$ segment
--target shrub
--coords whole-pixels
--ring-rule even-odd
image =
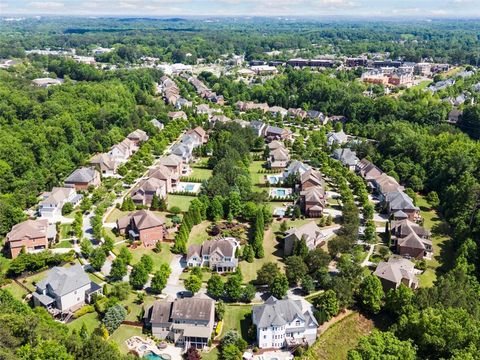
[[[92,305],[85,305],[74,313],[74,318],[76,319],[86,314],[95,312],[95,307]]]

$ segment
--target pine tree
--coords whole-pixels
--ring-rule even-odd
[[[153,210],[159,210],[160,205],[159,204],[159,198],[155,193],[152,198],[150,209]]]

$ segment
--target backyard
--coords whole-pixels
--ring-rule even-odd
[[[225,315],[223,321],[223,325],[221,335],[220,333],[220,338],[223,337],[228,330],[237,330],[242,336],[245,340],[249,339],[248,332],[249,327],[252,325],[251,318],[251,313],[252,307],[249,305],[226,305]]]
[[[113,342],[118,345],[119,348],[122,353],[128,353],[128,349],[125,343],[125,339],[126,340],[133,336],[142,336],[142,327],[138,327],[123,324],[110,336],[109,341]]]
[[[173,255],[170,250],[170,243],[161,242],[161,252],[159,253],[155,252],[153,248],[145,248],[142,244],[134,249],[132,247],[128,248],[132,255],[132,259],[131,263],[135,264],[140,261],[142,255],[148,255],[152,258],[154,265],[154,271],[159,268],[162,263],[170,263],[173,257]],[[114,248],[114,253],[118,253],[122,246],[126,246],[124,243],[122,244],[117,244]]]
[[[355,312],[341,320],[337,323],[331,326],[323,333],[318,337],[316,342],[312,346],[304,355],[301,359],[306,360],[316,360],[320,359],[325,360],[342,360],[347,358],[348,351],[356,346],[361,337],[369,334],[374,327],[373,322],[360,314]]]
[[[424,220],[424,227],[431,231],[433,250],[433,256],[431,260],[427,260],[427,270],[422,274],[418,276],[420,282],[420,286],[424,287],[428,287],[432,286],[437,277],[437,273],[442,264],[448,264],[452,259],[453,250],[449,248],[452,244],[450,243],[451,238],[448,234],[449,229],[447,224],[428,203],[422,196],[417,196],[417,206],[420,206],[421,214]]]

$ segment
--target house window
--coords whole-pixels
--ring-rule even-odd
[[[298,319],[296,322],[296,326],[300,326],[300,322]]]

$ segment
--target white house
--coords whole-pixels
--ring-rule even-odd
[[[240,246],[239,242],[234,237],[229,237],[213,240],[206,240],[202,245],[194,244],[188,248],[187,257],[187,266],[191,267],[198,266],[207,266],[218,272],[228,272],[235,271],[238,264],[238,259],[235,257],[236,251]]]
[[[32,294],[35,306],[43,306],[54,312],[58,312],[65,313],[69,311],[73,311],[83,306],[86,302],[90,302],[92,294],[102,292],[102,287],[91,281],[87,274],[84,270],[82,266],[78,264],[67,268],[65,267],[55,267],[50,270],[46,278],[36,284],[36,291]]]
[[[67,203],[71,203],[74,207],[79,204],[83,196],[76,192],[75,188],[71,187],[54,187],[51,192],[47,192],[43,193],[42,198],[39,204],[39,213],[40,217],[49,218],[53,218],[61,215],[62,207]]]
[[[337,132],[329,132],[327,135],[327,144],[330,146],[334,144],[336,144],[340,145],[344,144],[348,141],[348,137],[342,129],[341,131]]]
[[[298,345],[299,344],[307,344],[311,345],[316,339],[319,325],[313,314],[311,306],[301,300],[285,299],[279,300],[272,296],[267,299],[263,305],[254,305],[252,309],[252,319],[253,323],[256,327],[258,346],[260,348],[280,348]]]

